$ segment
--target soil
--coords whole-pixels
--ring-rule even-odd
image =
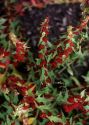
[[[73,26],[77,26],[80,20],[81,16],[81,12],[80,3],[74,3],[76,4],[69,3],[71,4],[58,4],[48,5],[44,8],[40,9],[34,7],[29,10],[26,10],[25,12],[25,16],[21,17],[22,24],[22,28],[23,34],[24,32],[26,36],[32,44],[34,46],[36,46],[38,41],[40,37],[40,29],[41,23],[47,15],[50,19],[49,26],[49,30],[50,32],[48,37],[51,42],[57,41],[60,37],[60,35],[66,32],[67,26],[71,25]]]

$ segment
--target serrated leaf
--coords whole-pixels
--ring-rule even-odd
[[[47,86],[40,91],[40,95],[42,95],[46,93],[50,93],[52,89],[52,88],[49,87],[49,85]],[[39,94],[38,90],[37,93],[38,94]]]
[[[85,109],[88,110],[89,110],[89,105],[84,106]]]
[[[73,76],[73,72],[70,66],[69,65],[67,70],[69,74]]]
[[[4,116],[1,112],[0,115],[0,119],[4,119]]]
[[[9,103],[10,99],[9,96],[4,93],[5,100],[6,99]]]
[[[49,61],[51,60],[53,55],[51,53],[49,56],[48,54],[47,61],[47,62],[51,62]]]
[[[6,21],[6,19],[2,18],[0,20],[0,25],[4,24]]]
[[[53,71],[49,71],[48,74],[48,76],[52,79],[54,79],[56,76]]]
[[[63,82],[66,87],[69,86],[70,86],[70,85],[72,82],[73,81],[69,78],[62,78]]]
[[[17,21],[11,22],[11,27],[16,27],[19,23],[19,21],[15,20]]]
[[[81,88],[82,85],[81,85],[79,81],[76,77],[73,76],[70,78],[74,81],[77,86]]]
[[[12,107],[8,107],[7,112],[6,112],[8,115],[12,113],[13,112],[13,108]]]
[[[70,45],[68,42],[66,45],[66,49],[71,46]]]
[[[85,94],[86,90],[84,90],[80,93],[81,97],[81,98],[85,96]]]
[[[41,102],[45,103],[48,102],[48,99],[45,98],[38,95],[37,99],[36,97],[37,102]]]
[[[6,121],[7,125],[11,125],[11,122],[9,118],[8,117],[7,115]]]
[[[52,116],[48,117],[49,120],[53,122],[61,122],[62,124],[62,122],[61,118],[60,118],[56,116]]]
[[[42,68],[41,73],[41,78],[40,76],[41,81],[44,81],[45,79],[45,70],[46,69]]]
[[[41,61],[40,59],[36,59],[36,64],[39,65],[40,65]]]
[[[48,120],[46,119],[43,120],[43,121],[38,124],[41,125],[46,125],[46,124]]]
[[[48,45],[51,49],[53,46],[54,45],[50,42],[47,42]]]
[[[18,97],[19,96],[15,96],[13,100],[13,103],[16,104],[17,104],[19,100]]]
[[[58,103],[62,103],[67,101],[68,97],[68,92],[66,91],[64,96],[61,91],[60,93],[55,96],[57,96],[56,101]]]
[[[51,110],[51,105],[40,105],[42,106],[38,106],[38,110],[39,109],[42,111],[46,110],[47,111],[51,111],[52,109]]]
[[[85,100],[85,101],[89,101],[89,97],[88,94]]]
[[[70,125],[72,125],[73,121],[73,118],[71,116],[70,121]]]
[[[65,123],[66,123],[66,118],[63,112],[62,113],[62,122]]]
[[[4,30],[6,27],[7,26],[2,26],[4,25],[0,26],[0,30]]]
[[[89,83],[89,70],[86,76],[81,76],[84,78],[85,82],[87,82],[88,85]]]

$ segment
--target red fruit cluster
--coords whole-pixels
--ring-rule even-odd
[[[8,77],[6,81],[7,88],[11,89],[12,90],[17,89],[18,91],[19,87],[23,87],[16,84],[19,83],[17,82],[21,83],[22,86],[25,82],[24,80],[20,79],[20,78],[13,75],[12,75]]]
[[[82,30],[86,27],[89,20],[89,16],[85,16],[87,17],[83,20],[81,22],[80,26],[76,27],[74,32],[72,33],[76,35],[77,35],[81,33]]]
[[[47,122],[46,125],[56,125],[52,122]]]
[[[44,112],[43,111],[40,115],[41,120],[42,119],[47,118],[47,114]]]
[[[68,104],[65,104],[63,107],[66,113],[67,112],[68,113],[74,110],[79,110],[83,112],[84,114],[86,111],[84,108],[85,103],[86,105],[85,99],[80,97],[81,96],[72,96],[74,97],[69,97],[68,100]]]
[[[42,36],[40,40],[40,42],[38,46],[38,52],[39,50],[38,54],[38,58],[41,59],[40,67],[44,67],[46,65],[45,54],[46,56],[47,47],[47,43],[48,39],[47,38],[48,32],[48,28],[49,18],[47,17],[42,24],[41,28]]]
[[[58,47],[57,49],[59,53],[52,63],[51,62],[52,68],[56,69],[54,68],[58,67],[58,65],[63,63],[64,59],[68,58],[69,56],[73,51],[74,43],[73,44],[72,40],[68,40],[67,39],[66,44],[69,44],[69,47],[64,49],[63,51],[61,47]]]
[[[25,59],[26,52],[26,48],[25,48],[23,43],[19,41],[17,41],[16,46],[16,52],[14,56],[14,59],[18,62],[23,62]]]
[[[20,15],[20,16],[24,16],[24,8],[23,3],[20,3],[16,4],[14,8],[15,8],[16,13]]]
[[[38,45],[38,58],[40,61],[39,67],[44,69],[44,79],[43,84],[45,84],[41,86],[44,86],[50,82],[51,82],[51,80],[48,76],[48,65],[46,57],[47,56],[47,52],[48,46],[47,48],[48,44],[47,46],[48,38],[47,37],[49,32],[48,27],[49,19],[47,16],[46,18],[42,24],[41,27],[41,31],[42,35],[40,41]]]
[[[89,5],[89,0],[85,0],[85,4],[88,5]]]
[[[49,17],[46,17],[46,18],[42,24],[41,28],[41,32],[46,34],[45,35],[45,36],[42,38],[44,43],[46,40],[47,42],[46,37],[49,33],[48,28],[49,21]]]

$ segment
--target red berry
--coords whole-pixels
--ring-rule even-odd
[[[43,54],[39,53],[38,56],[39,59],[41,59],[45,56]]]
[[[46,47],[43,45],[39,45],[38,48],[40,50],[44,49]]]
[[[44,112],[43,111],[40,115],[40,118],[45,119],[43,118],[47,118],[47,114]]]
[[[47,122],[46,125],[56,125],[52,122]]]

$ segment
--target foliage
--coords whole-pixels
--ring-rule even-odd
[[[3,125],[61,125],[86,125],[89,119],[89,94],[87,90],[88,88],[88,82],[89,82],[88,78],[89,72],[83,77],[86,82],[86,87],[82,85],[77,78],[73,69],[75,62],[80,65],[84,60],[86,53],[88,53],[87,49],[83,48],[82,49],[83,43],[87,41],[89,37],[87,31],[89,19],[88,12],[88,8],[85,2],[85,8],[83,12],[83,17],[78,27],[73,27],[69,26],[67,32],[64,36],[60,38],[59,42],[54,42],[53,44],[48,41],[49,29],[48,31],[49,25],[49,21],[50,23],[49,17],[46,17],[44,21],[41,25],[41,36],[38,45],[38,50],[36,56],[32,53],[31,48],[24,39],[20,31],[20,25],[17,16],[15,15],[14,19],[9,14],[8,18],[0,18],[0,43],[1,44],[0,51],[0,90],[1,88],[0,95],[0,124]],[[18,13],[23,16],[25,7],[19,5],[19,9],[15,8],[17,10],[15,14]],[[14,4],[18,5],[15,0],[11,0],[10,3],[6,3],[6,8]],[[18,69],[20,66],[26,68],[24,72],[20,72]],[[55,86],[57,80],[58,85],[56,88]]]

